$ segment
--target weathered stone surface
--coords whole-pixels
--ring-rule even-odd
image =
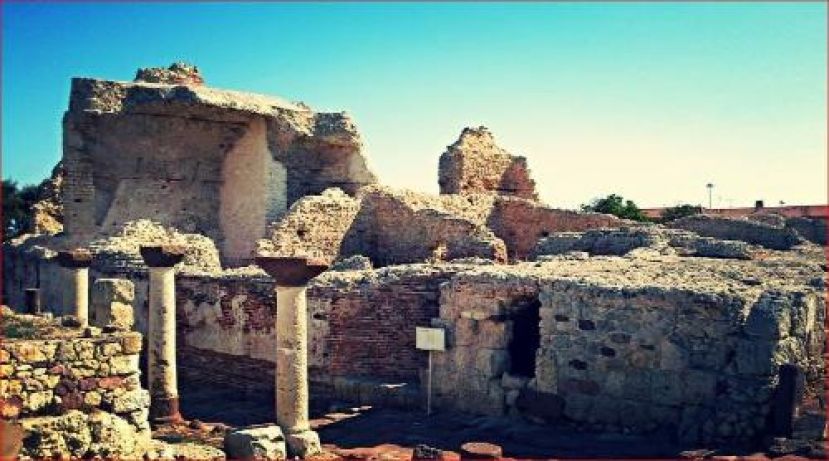
[[[586,252],[592,255],[628,255],[645,258],[671,254],[679,252],[687,256],[691,256],[730,259],[750,259],[752,254],[751,247],[744,242],[731,240],[721,240],[709,237],[702,237],[690,232],[653,225],[632,227],[622,227],[618,229],[598,229],[581,232],[570,232],[556,233],[539,240],[533,252],[536,259],[550,255],[560,255],[576,252]]]
[[[105,412],[86,414],[76,410],[71,410],[66,415],[29,418],[21,420],[22,427],[27,433],[23,441],[22,455],[37,458],[47,458],[56,453],[75,458],[86,456],[115,457],[119,458],[140,457],[145,453],[149,442],[149,432],[140,432],[122,418]]]
[[[124,223],[150,217],[164,226],[204,235],[217,243],[224,262],[239,266],[251,262],[256,240],[264,236],[267,224],[280,216],[294,202],[306,195],[317,194],[330,187],[338,187],[353,196],[362,186],[376,182],[362,154],[362,141],[350,117],[344,113],[315,113],[303,104],[295,104],[273,97],[207,88],[194,67],[176,64],[167,69],[140,70],[134,83],[80,78],[73,79],[69,108],[64,119],[65,215],[67,233],[71,237],[114,232]]]
[[[184,255],[181,261],[176,265],[177,269],[188,272],[211,273],[221,270],[219,253],[213,241],[203,235],[183,233],[173,228],[165,227],[154,221],[143,219],[124,223],[123,226],[106,235],[91,241],[89,247],[95,258],[92,269],[107,273],[137,270],[146,267],[140,252],[141,246],[159,246],[168,245],[179,246],[184,249]]]
[[[785,227],[793,229],[803,238],[819,245],[827,245],[827,223],[825,219],[818,218],[798,217],[785,219]]]
[[[285,437],[289,455],[293,456],[297,456],[301,458],[321,453],[322,449],[318,434],[310,430],[297,433],[288,433]]]
[[[130,330],[134,323],[133,303],[135,296],[134,284],[130,280],[113,278],[99,278],[93,283],[91,293],[91,305],[90,320],[92,324],[102,327],[110,327],[120,330]]]
[[[203,85],[204,81],[197,67],[186,63],[178,62],[173,64],[166,68],[141,68],[136,73],[135,82],[157,83],[179,85]]]
[[[783,250],[789,249],[803,241],[796,231],[790,228],[774,226],[747,219],[728,218],[699,215],[679,219],[670,223],[670,227],[688,230],[703,236],[717,238],[725,240],[738,240],[772,249]]]
[[[516,196],[537,201],[534,181],[530,178],[526,158],[513,156],[496,145],[491,133],[485,126],[476,128],[465,128],[456,142],[448,147],[447,151],[441,155],[439,163],[439,182],[441,194],[491,193]]]
[[[361,255],[352,256],[337,260],[331,266],[330,270],[337,271],[362,270],[370,270],[374,268],[371,261],[368,257]]]
[[[44,180],[38,187],[37,191],[38,201],[32,207],[32,227],[31,232],[37,234],[48,234],[53,235],[63,231],[63,201],[62,196],[65,178],[65,170],[61,161],[53,169],[50,177]]]
[[[494,444],[482,442],[466,442],[459,448],[460,460],[495,459],[501,459],[503,456],[503,452],[501,447]]]
[[[227,456],[232,459],[286,459],[287,455],[285,438],[279,426],[272,425],[243,428],[228,432],[225,436],[224,443],[224,449]]]

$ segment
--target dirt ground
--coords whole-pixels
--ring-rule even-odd
[[[410,459],[415,446],[422,444],[443,450],[445,459],[456,459],[459,447],[464,443],[473,441],[494,443],[503,447],[504,457],[522,459],[530,458],[539,459],[653,458],[668,459],[768,459],[788,455],[786,459],[796,459],[794,455],[817,459],[825,459],[822,440],[823,414],[816,404],[806,409],[798,422],[795,440],[770,440],[764,445],[753,447],[730,447],[715,449],[704,447],[679,447],[665,433],[643,436],[624,434],[594,434],[582,432],[568,426],[542,426],[518,419],[467,416],[437,411],[430,416],[422,412],[350,406],[342,402],[314,400],[311,407],[312,426],[319,434],[326,452],[317,460],[349,459],[385,460]],[[176,444],[199,442],[221,449],[224,432],[234,427],[273,422],[273,396],[268,392],[233,389],[190,379],[185,374],[180,385],[182,412],[189,421],[186,425],[156,429],[155,437]],[[204,456],[211,457],[217,451],[207,451]],[[188,458],[199,457],[192,450]]]

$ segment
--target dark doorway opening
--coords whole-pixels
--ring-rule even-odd
[[[539,314],[540,302],[537,297],[522,301],[513,307],[513,312],[511,316],[513,327],[512,339],[509,345],[510,363],[510,374],[533,378],[535,374],[535,363],[536,353],[540,343],[540,318]]]

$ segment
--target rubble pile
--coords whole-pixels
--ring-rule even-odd
[[[151,220],[137,220],[125,224],[120,231],[108,236],[91,241],[88,246],[93,255],[93,268],[106,272],[114,270],[145,267],[138,249],[143,245],[175,244],[184,246],[186,250],[184,259],[177,266],[181,271],[192,272],[216,272],[222,270],[218,251],[214,243],[207,237],[201,235],[181,233],[172,228],[165,227]]]
[[[204,80],[199,70],[196,66],[181,62],[175,62],[167,68],[158,67],[146,68],[142,68],[137,71],[134,81],[139,82],[168,84],[187,85],[204,85]]]

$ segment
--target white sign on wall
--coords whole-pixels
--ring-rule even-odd
[[[440,328],[416,327],[416,348],[421,350],[438,351],[445,351],[445,334],[444,329]]]

